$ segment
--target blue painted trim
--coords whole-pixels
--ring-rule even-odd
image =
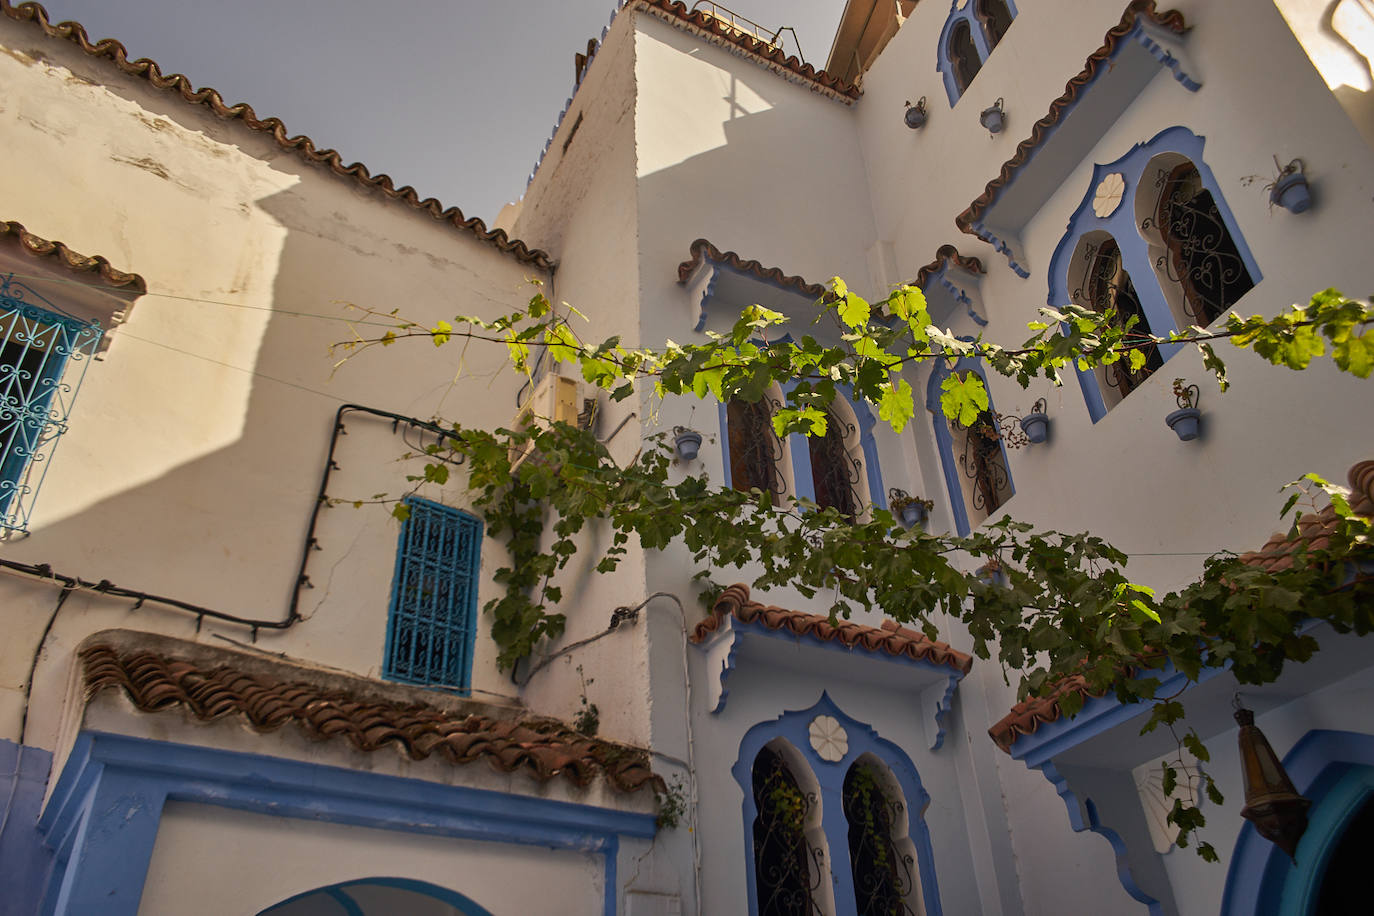
[[[1045,132],[1039,144],[1034,148],[1021,168],[1026,169],[1070,118],[1073,113],[1101,80],[1112,71],[1116,59],[1133,44],[1138,44],[1159,63],[1170,71],[1176,81],[1193,93],[1200,89],[1201,83],[1182,70],[1182,63],[1158,43],[1148,29],[1139,11],[1134,26],[1117,44],[1112,54],[1098,70],[1090,82],[1080,88],[1073,100],[1064,108],[1055,124]],[[1006,256],[1014,272],[1023,279],[1029,277],[1029,270],[1017,261],[1008,241],[1002,238],[981,219],[970,224],[969,231],[990,244],[1000,253]],[[987,215],[996,208],[995,198],[983,212]],[[1096,188],[1096,176],[1089,193]],[[1004,185],[998,196],[1007,189]],[[1200,167],[1200,160],[1194,160]]]
[[[719,262],[710,262],[713,264],[711,278],[702,294],[700,301],[697,305],[699,313],[697,322],[693,329],[697,333],[703,332],[708,319],[708,306],[713,297],[722,266]]]
[[[924,293],[932,284],[936,284],[945,290],[955,299],[956,303],[963,305],[968,316],[980,327],[985,327],[989,321],[975,309],[972,298],[968,295],[965,285],[957,283],[951,273],[956,270],[967,275],[968,271],[946,260],[935,272],[929,275]]]
[[[1075,832],[1090,831],[1103,837],[1109,842],[1115,859],[1117,876],[1123,888],[1131,898],[1146,906],[1150,916],[1163,916],[1162,904],[1138,886],[1130,867],[1126,844],[1118,833],[1100,822],[1095,805],[1091,799],[1086,799],[1080,804],[1076,795],[1051,761],[1046,761],[1038,767],[1055,788],[1066,806],[1071,827]]]
[[[866,403],[854,400],[851,391],[846,394],[846,398],[857,419],[861,447],[864,457],[865,471],[868,479],[870,504],[873,509],[887,509],[888,505],[873,430],[876,426],[878,418]]]
[[[1374,767],[1359,767],[1349,771],[1310,811],[1308,827],[1299,846],[1299,856],[1285,883],[1279,909],[1280,916],[1311,916],[1318,902],[1326,871],[1350,823],[1374,794]]]
[[[855,899],[848,847],[848,826],[842,803],[843,781],[850,766],[866,753],[871,753],[885,764],[901,788],[908,813],[908,835],[916,848],[923,903],[927,916],[942,916],[932,844],[923,813],[931,802],[914,765],[900,746],[880,737],[872,727],[845,714],[824,691],[815,705],[805,710],[784,711],[776,720],[759,723],[745,732],[732,773],[743,794],[743,820],[746,843],[746,874],[750,916],[758,916],[757,888],[753,850],[753,822],[757,815],[752,786],[752,766],[761,748],[778,737],[788,741],[809,766],[820,787],[821,824],[830,849],[826,856],[831,868],[837,912],[850,912]],[[809,724],[818,714],[836,717],[848,735],[847,753],[838,761],[826,761],[817,756],[809,741]]]
[[[809,437],[799,433],[790,433],[787,438],[787,446],[790,455],[793,478],[793,497],[799,499],[806,499],[815,503],[814,471],[811,463]]]
[[[347,892],[354,887],[388,887],[430,897],[457,909],[466,916],[493,916],[489,911],[461,893],[427,882],[412,879],[388,877],[374,877],[347,881],[295,895],[260,912],[257,916],[267,916],[303,898],[323,893],[340,903],[350,916],[364,916],[363,910]]]
[[[966,356],[958,360],[952,371],[943,360],[938,360],[927,384],[926,408],[931,414],[937,449],[939,453],[956,530],[960,536],[967,536],[972,528],[964,497],[956,459],[953,453],[953,440],[940,402],[941,384],[952,372],[975,371],[987,386],[986,373],[979,358]],[[1007,472],[1007,484],[1011,497],[1016,493],[1011,467],[1004,442],[1000,442],[1003,464]],[[989,389],[989,410],[995,412],[995,406]]]
[[[1307,831],[1298,847],[1298,862],[1315,866],[1322,855],[1327,855],[1356,804],[1367,798],[1365,787],[1374,763],[1374,735],[1332,730],[1310,730],[1283,756],[1283,765],[1298,792],[1313,802]],[[1286,894],[1297,892],[1288,890],[1289,882],[1306,883],[1306,876],[1295,868],[1284,852],[1263,837],[1248,822],[1241,826],[1229,865],[1220,916],[1277,916]]]
[[[40,813],[53,754],[41,748],[0,739],[0,890],[0,912],[23,914],[39,912],[44,886],[54,858],[52,851],[44,847],[34,826]]]
[[[729,440],[728,401],[717,401],[720,435],[719,439],[722,448],[724,485],[728,489],[732,488],[732,469]]]
[[[604,851],[604,891],[603,916],[617,916],[619,891],[617,879],[617,863],[619,847],[618,839],[612,835]]]
[[[78,738],[38,825],[51,847],[58,849],[58,865],[48,886],[49,913],[98,912],[112,916],[136,913],[164,801],[192,802],[277,816],[442,836],[616,855],[619,836],[651,838],[656,832],[655,816],[345,769],[264,756],[85,731]]]
[[[1214,176],[1203,157],[1205,138],[1180,125],[1159,131],[1150,141],[1137,144],[1112,163],[1095,164],[1086,192],[1071,217],[1050,262],[1047,303],[1055,308],[1072,302],[1068,280],[1070,267],[1081,238],[1091,233],[1106,233],[1116,241],[1145,315],[1155,333],[1164,334],[1178,326],[1158,280],[1148,244],[1136,222],[1136,199],[1144,182],[1151,180],[1145,173],[1150,162],[1159,154],[1174,153],[1188,158],[1198,170],[1205,188],[1209,191],[1246,267],[1256,286],[1262,279],[1261,273]],[[1093,196],[1101,180],[1111,173],[1120,173],[1125,183],[1122,200],[1116,210],[1103,219],[1092,211]],[[1107,408],[1094,371],[1078,369],[1077,374],[1088,412],[1095,424],[1106,415]],[[1180,345],[1165,345],[1158,348],[1165,362],[1180,350]]]

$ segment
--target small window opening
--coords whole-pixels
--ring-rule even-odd
[[[741,400],[732,400],[727,406],[727,426],[732,488],[746,492],[756,488],[767,495],[770,503],[774,504],[785,493],[779,469],[783,457],[782,444],[772,430],[770,402],[765,398],[752,403]]]
[[[852,522],[856,520],[862,508],[863,500],[859,492],[863,478],[863,464],[852,452],[849,443],[857,438],[856,425],[841,420],[833,411],[827,415],[827,430],[825,436],[811,436],[808,440],[815,499],[820,508],[833,508]]]
[[[908,903],[917,887],[915,860],[909,841],[904,843],[906,815],[900,791],[886,785],[885,775],[874,763],[861,759],[850,766],[843,784],[843,807],[848,826],[848,843],[854,887],[857,916],[916,916],[916,912]]]
[[[975,13],[983,27],[987,38],[989,49],[995,48],[1010,27],[1013,20],[1011,12],[1004,0],[976,0]]]
[[[1097,245],[1088,244],[1083,253],[1088,265],[1085,290],[1077,291],[1075,298],[1094,310],[1111,316],[1114,325],[1121,328],[1134,317],[1131,334],[1149,335],[1152,331],[1130,277],[1123,264],[1121,253],[1115,241],[1109,237]],[[1113,391],[1118,402],[1135,389],[1164,363],[1157,345],[1151,344],[1142,351],[1145,357],[1144,366],[1134,369],[1128,357],[1098,368],[1100,379]]]
[[[967,21],[963,20],[955,24],[950,34],[949,43],[949,57],[952,64],[955,80],[960,94],[967,90],[982,66],[982,61],[973,40],[971,29]]]
[[[759,916],[820,916],[822,911],[818,903],[820,881],[825,872],[824,852],[811,847],[806,837],[808,821],[818,801],[802,790],[782,755],[769,747],[763,747],[755,759],[752,771],[752,789],[757,812],[753,825],[753,844],[757,901]]]

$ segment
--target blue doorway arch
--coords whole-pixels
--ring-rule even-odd
[[[415,911],[415,904],[423,902],[433,906],[425,911],[448,916],[492,916],[491,912],[462,894],[427,882],[412,879],[389,877],[375,877],[348,881],[314,889],[294,896],[259,912],[257,916],[292,916],[297,913],[303,914],[336,913],[340,916],[389,916],[394,913]]]

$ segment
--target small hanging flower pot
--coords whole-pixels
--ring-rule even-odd
[[[904,120],[907,127],[914,130],[923,127],[927,120],[926,99],[923,95],[914,106],[907,100]]]
[[[1270,204],[1280,206],[1296,214],[1304,212],[1310,208],[1312,202],[1307,180],[1303,171],[1303,162],[1299,159],[1294,159],[1280,171],[1270,190]]]
[[[1173,392],[1180,408],[1166,415],[1166,423],[1178,436],[1183,441],[1190,441],[1199,437],[1200,431],[1200,411],[1196,405],[1199,403],[1200,391],[1197,385],[1187,385],[1182,378],[1174,380]]]
[[[980,113],[980,123],[994,135],[1001,132],[1005,125],[1005,114],[1002,98],[998,98],[994,104]]]
[[[933,501],[926,499],[911,496],[901,489],[891,488],[889,492],[889,509],[901,522],[906,528],[911,529],[925,524],[930,510],[933,506]]]
[[[695,430],[677,425],[674,429],[674,441],[676,453],[681,460],[690,461],[697,458],[702,440],[701,434]]]
[[[1047,405],[1045,399],[1041,398],[1036,401],[1030,412],[1020,419],[1020,425],[1029,442],[1033,444],[1044,443],[1048,437],[1048,426]]]

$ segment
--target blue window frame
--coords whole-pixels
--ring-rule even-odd
[[[477,584],[483,528],[478,517],[414,496],[404,500],[411,512],[401,526],[390,607],[382,677],[399,682],[466,689],[470,686],[476,612]]]
[[[104,334],[98,322],[80,320],[69,315],[30,288],[14,280],[13,275],[0,275],[0,530],[26,531],[34,502],[59,437],[67,430],[67,414],[90,359]]]
[[[939,37],[937,48],[937,71],[941,74],[952,108],[969,87],[983,65],[1009,28],[1017,13],[1014,0],[962,0],[952,0],[950,12]]]

